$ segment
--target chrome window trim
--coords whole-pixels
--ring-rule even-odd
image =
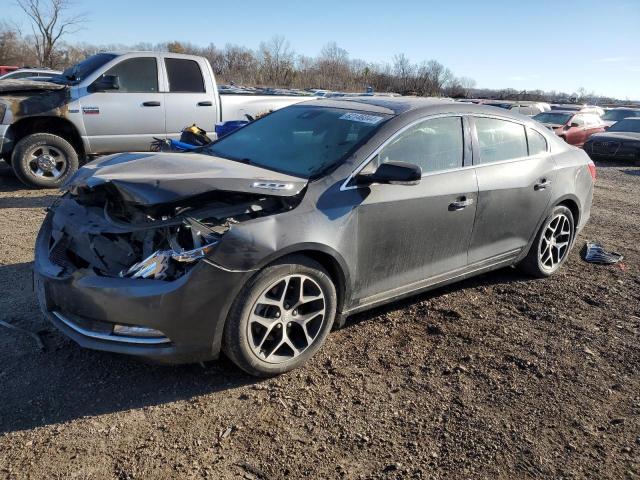
[[[165,344],[171,342],[168,337],[149,338],[141,337],[135,337],[119,335],[98,333],[81,327],[57,311],[50,312],[59,320],[74,331],[84,336],[96,339],[117,342],[133,344],[150,345]]]
[[[518,121],[514,119],[493,114],[475,113],[463,113],[452,112],[438,114],[422,117],[403,127],[386,140],[364,160],[358,165],[340,186],[340,191],[345,191],[358,189],[363,187],[356,185],[348,185],[379,153],[382,149],[398,136],[410,128],[421,122],[433,119],[447,117],[469,117],[474,118],[479,117],[507,121],[520,125],[525,129],[525,138],[527,129],[531,128],[544,137],[546,142],[546,151],[533,155],[498,161],[479,164],[472,163],[471,165],[463,166],[453,169],[442,170],[434,172],[423,173],[422,178],[430,176],[470,169],[522,161],[537,156],[550,153],[550,144],[549,140],[539,129]],[[528,138],[527,136],[527,151],[528,149]],[[471,127],[475,130],[475,124]],[[463,126],[463,135],[464,133],[464,124]]]
[[[340,191],[346,191],[361,188],[361,186],[355,185],[348,185],[351,180],[355,178],[380,152],[384,148],[392,141],[407,130],[420,123],[433,119],[451,117],[459,117],[461,120],[461,132],[464,136],[464,125],[462,122],[463,117],[468,116],[463,113],[449,112],[422,117],[406,125],[396,132],[386,140],[359,165],[347,178],[340,187]],[[423,173],[422,177],[430,175],[443,173],[446,171],[442,170],[437,172],[431,172]],[[461,168],[447,170],[447,172],[459,170],[467,167],[459,167]],[[464,161],[464,151],[465,145],[463,141],[463,156],[460,160]]]

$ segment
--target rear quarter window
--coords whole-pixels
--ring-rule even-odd
[[[527,131],[527,135],[529,151],[529,155],[536,155],[547,151],[547,141],[545,137],[541,134],[535,130],[528,128]]]

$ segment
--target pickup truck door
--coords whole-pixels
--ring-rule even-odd
[[[119,90],[96,91],[90,86],[81,90],[79,100],[82,117],[91,153],[105,153],[127,151],[149,151],[153,137],[165,137],[165,118],[164,95],[159,92],[159,71],[156,58],[152,56],[140,56],[142,57],[127,58],[110,67],[103,75],[114,75],[118,77]]]
[[[167,85],[165,89],[164,98],[166,109],[166,133],[169,138],[179,139],[182,129],[188,126],[195,124],[209,133],[214,131],[217,115],[216,94],[214,81],[204,75],[211,70],[204,65],[194,60],[189,59],[165,57],[163,61],[166,73]]]

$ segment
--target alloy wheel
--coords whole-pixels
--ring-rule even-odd
[[[37,145],[27,152],[27,159],[29,170],[36,177],[48,179],[56,179],[63,175],[67,168],[67,159],[65,155],[62,151],[55,147],[47,145]]]
[[[541,265],[545,270],[550,271],[555,270],[560,263],[564,260],[569,250],[572,233],[571,221],[564,213],[558,213],[548,222],[540,239],[538,257]]]
[[[325,295],[318,283],[312,277],[302,274],[292,274],[279,279],[267,287],[260,295],[252,307],[247,325],[249,345],[252,351],[259,359],[273,364],[283,363],[297,357],[307,350],[318,338],[326,319],[326,306]]]

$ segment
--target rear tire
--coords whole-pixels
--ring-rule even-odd
[[[332,328],[336,313],[337,299],[335,286],[328,274],[320,264],[304,256],[289,256],[263,269],[242,288],[231,309],[225,327],[223,341],[223,351],[241,369],[254,376],[267,377],[280,374],[301,366],[319,350]]]
[[[16,175],[25,185],[43,188],[59,188],[78,168],[78,156],[72,145],[64,139],[56,135],[45,133],[35,133],[22,138],[14,147],[11,164]]]
[[[523,271],[537,278],[545,278],[555,273],[564,263],[573,244],[575,233],[574,219],[570,209],[562,205],[558,205],[553,208],[550,214],[544,221],[533,242],[527,255],[518,266]]]

